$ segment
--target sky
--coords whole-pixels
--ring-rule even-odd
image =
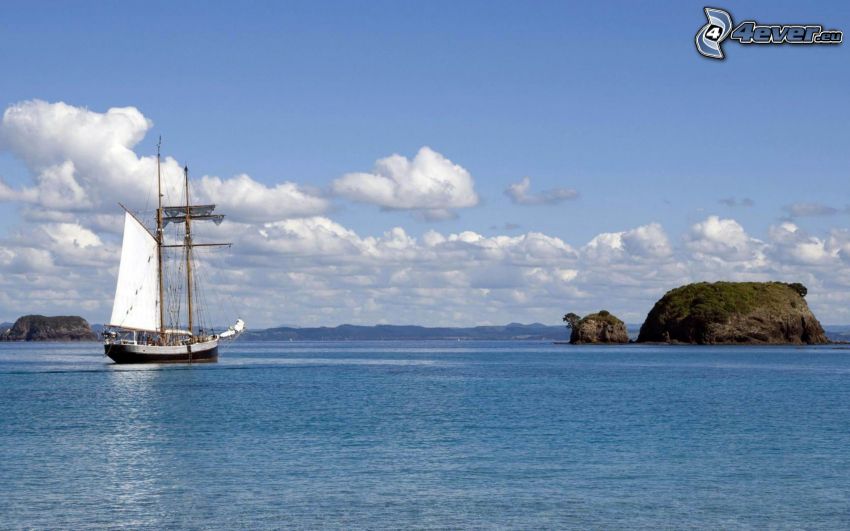
[[[220,300],[221,323],[243,317],[249,326],[371,324],[471,325],[516,322],[558,323],[563,313],[608,309],[629,323],[640,323],[659,296],[682,283],[706,280],[780,280],[807,284],[811,308],[824,324],[850,323],[850,149],[847,46],[725,46],[725,61],[706,60],[695,52],[694,35],[706,22],[702,3],[569,2],[145,2],[3,2],[0,6],[0,113],[0,321],[28,313],[82,315],[95,324],[109,320],[120,253],[120,202],[139,211],[151,210],[157,138],[162,137],[163,167],[172,187],[188,163],[195,200],[216,202],[227,220],[198,236],[233,241],[233,248],[204,255],[209,299]],[[817,23],[846,32],[850,27],[850,5],[845,2],[725,2],[734,19],[781,24]]]

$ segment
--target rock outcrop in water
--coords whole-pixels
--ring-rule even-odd
[[[78,316],[62,316],[48,317],[40,315],[28,315],[20,318],[7,330],[0,332],[0,341],[94,341],[98,339],[86,320]]]
[[[640,330],[638,342],[659,342],[705,344],[819,344],[828,343],[823,328],[810,310],[804,298],[807,292],[806,287],[799,283],[789,284],[778,282],[703,282],[683,286],[669,291],[657,302],[648,315]]]
[[[629,339],[627,330],[625,324],[620,319],[605,310],[599,312],[587,315],[579,320],[575,320],[570,323],[571,330],[570,344],[623,343],[628,343]]]

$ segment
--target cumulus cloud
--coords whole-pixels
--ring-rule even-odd
[[[686,238],[686,246],[698,259],[705,258],[719,259],[729,262],[748,262],[754,265],[760,264],[763,259],[763,242],[749,236],[741,225],[733,219],[723,219],[717,216],[710,216],[704,221],[694,224]]]
[[[423,263],[430,268],[445,269],[470,269],[473,262],[505,262],[520,266],[534,266],[566,260],[574,260],[577,256],[575,250],[560,239],[540,233],[532,232],[517,236],[485,236],[473,231],[445,234],[434,231],[427,231],[420,240],[411,236],[401,227],[396,227],[377,237],[363,237],[326,217],[314,217],[288,220],[267,224],[246,238],[252,250],[261,254],[271,251],[283,255],[339,257],[342,262],[371,263],[378,260],[382,263],[408,262],[424,269]]]
[[[670,255],[672,251],[669,241],[666,234],[660,224],[656,223],[652,223],[624,232],[622,235],[623,246],[628,253],[634,256],[653,258],[662,258]]]
[[[533,307],[555,299],[573,288],[566,287],[576,276],[577,252],[561,239],[533,232],[515,236],[486,236],[473,231],[442,233],[431,230],[416,238],[399,226],[376,236],[363,236],[324,216],[281,221],[243,232],[239,256],[232,256],[229,268],[249,269],[252,280],[246,288],[248,298],[256,297],[258,310],[269,305],[262,300],[272,292],[286,293],[286,300],[295,306],[306,324],[348,321],[377,322],[388,317],[394,322],[427,322],[445,325],[458,317],[467,323],[505,320],[518,299],[526,299],[522,306]],[[265,286],[254,293],[254,286]],[[322,314],[320,308],[333,313]],[[370,309],[363,306],[368,300]]]
[[[252,179],[247,174],[241,174],[229,179],[223,179],[213,176],[203,176],[194,188],[198,201],[221,204],[228,214],[240,220],[259,222],[284,218],[308,216],[323,212],[328,208],[327,200],[309,193],[294,183],[287,182],[268,187]]]
[[[12,105],[5,110],[0,121],[0,149],[22,161],[27,173],[14,180],[26,184],[13,186],[0,178],[0,201],[17,203],[26,228],[14,229],[0,240],[0,288],[6,319],[25,312],[58,313],[90,311],[93,319],[105,319],[111,302],[120,251],[121,212],[116,203],[120,201],[135,210],[150,209],[155,200],[156,157],[136,155],[134,148],[150,130],[153,123],[134,107],[113,108],[100,112],[72,105],[32,100]],[[293,183],[261,184],[245,174],[226,179],[207,175],[193,182],[193,198],[197,201],[220,203],[221,210],[230,215],[230,226],[240,226],[248,222],[272,222],[294,216],[314,216],[327,210],[329,201]],[[162,166],[167,204],[182,202],[182,168],[174,158],[164,157]]]
[[[58,244],[69,244],[74,247],[84,249],[90,247],[96,247],[102,245],[101,239],[93,232],[75,223],[51,223],[43,226],[45,233]]]
[[[623,232],[615,232],[613,233],[600,233],[590,240],[583,248],[584,253],[590,258],[601,261],[606,261],[619,258],[625,255],[625,251],[622,239]]]
[[[629,322],[641,322],[654,301],[667,290],[684,282],[721,279],[803,281],[809,288],[808,300],[816,313],[828,311],[832,322],[850,321],[850,232],[844,228],[811,235],[790,221],[770,228],[764,240],[751,236],[737,220],[710,215],[673,239],[658,222],[598,234],[584,243],[510,225],[494,225],[489,236],[473,230],[411,232],[400,226],[365,235],[326,216],[327,200],[294,183],[261,184],[244,174],[229,178],[202,176],[194,182],[196,199],[220,203],[229,217],[219,226],[198,224],[197,237],[233,240],[233,252],[205,250],[197,272],[205,281],[216,323],[223,323],[237,312],[256,328],[278,324],[319,325],[384,322],[447,325],[530,321],[555,322],[566,310],[581,313],[606,307]],[[24,313],[80,313],[94,322],[102,322],[109,316],[120,249],[121,214],[112,207],[117,199],[143,206],[155,168],[155,157],[138,157],[132,149],[151,128],[150,121],[133,108],[114,109],[101,113],[62,104],[27,102],[9,108],[0,124],[1,147],[22,160],[32,181],[23,187],[0,184],[0,199],[18,203],[23,224],[0,238],[0,319],[10,319]],[[397,156],[382,160],[366,178],[337,179],[340,190],[379,190],[362,196],[382,208],[402,208],[424,216],[474,205],[477,200],[469,173],[425,147],[412,161]],[[162,166],[174,184],[180,184],[181,166],[168,157]],[[438,175],[451,185],[438,186]]]
[[[6,274],[12,276],[25,275],[30,277],[42,273],[52,272],[54,268],[52,256],[50,252],[44,249],[38,249],[30,247],[16,247],[0,246],[0,264]],[[19,281],[16,278],[16,285]],[[21,299],[22,302],[27,299]],[[10,288],[14,286],[7,286]]]
[[[104,113],[95,112],[83,107],[77,107],[63,103],[50,103],[39,100],[20,102],[5,110],[0,131],[0,140],[4,146],[26,161],[30,167],[41,169],[72,160],[87,168],[108,166],[111,162],[123,170],[136,156],[130,149],[140,141],[153,124],[134,107],[112,108]]]
[[[7,108],[0,123],[0,146],[22,160],[29,170],[34,185],[15,189],[0,180],[0,200],[21,202],[30,205],[31,211],[39,209],[51,212],[99,213],[107,205],[111,208],[119,200],[139,210],[155,198],[156,157],[150,156],[139,157],[133,150],[154,124],[134,107],[112,108],[103,113],[66,104],[33,100],[19,103]],[[199,200],[216,201],[238,220],[272,220],[295,216],[316,215],[328,210],[328,202],[290,182],[267,186],[243,174],[227,179],[210,176],[203,176],[194,192]],[[173,157],[165,157],[162,166],[167,201],[180,201],[182,168]]]
[[[837,260],[840,246],[831,245],[829,240],[822,239],[809,235],[793,223],[786,222],[770,228],[769,235],[773,245],[771,250],[776,257],[785,263],[802,264],[824,264]]]
[[[383,322],[446,325],[538,320],[551,323],[567,309],[582,312],[607,307],[632,323],[642,320],[654,300],[673,286],[692,281],[725,279],[802,281],[807,284],[815,311],[829,304],[830,293],[843,286],[850,287],[850,262],[844,258],[850,249],[849,231],[833,231],[828,238],[811,237],[792,224],[776,225],[765,242],[750,237],[737,221],[713,216],[695,224],[676,248],[660,224],[652,223],[617,232],[600,233],[578,249],[558,237],[531,231],[517,235],[484,235],[474,231],[443,232],[431,230],[417,236],[398,226],[376,235],[364,235],[322,215],[259,223],[225,222],[215,229],[238,240],[238,252],[208,254],[200,267],[214,294],[228,296],[256,328],[286,322],[304,325]],[[35,231],[13,235],[0,244],[0,286],[6,296],[32,310],[78,311],[87,307],[93,320],[107,315],[114,284],[114,265],[120,244],[115,237],[73,223],[46,222]]]
[[[479,198],[475,191],[473,178],[467,170],[428,147],[422,147],[412,160],[397,154],[376,161],[373,172],[348,173],[332,182],[332,189],[336,194],[358,202],[373,204],[389,210],[410,210],[419,212],[425,219],[432,220],[446,219],[454,216],[453,209],[472,207],[478,204]]]
[[[524,177],[520,182],[512,184],[503,192],[510,198],[513,203],[520,205],[552,205],[561,203],[567,200],[578,198],[578,193],[575,189],[561,188],[555,188],[541,191],[537,193],[530,193],[531,181],[530,177]]]
[[[659,223],[651,223],[646,225],[625,231],[610,233],[602,233],[596,236],[585,245],[583,250],[587,258],[601,261],[664,258],[672,254],[672,248],[665,232]]]

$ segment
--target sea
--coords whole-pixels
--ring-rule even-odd
[[[0,343],[0,529],[693,529],[850,529],[850,350],[842,346],[794,347],[572,346],[533,341],[237,342],[223,349],[219,364],[170,366],[117,366],[104,357],[98,343]]]

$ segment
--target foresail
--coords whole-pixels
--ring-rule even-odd
[[[125,220],[122,249],[116,291],[110,325],[140,330],[156,331],[159,327],[159,287],[157,249],[157,242],[148,230],[135,218],[129,212],[125,212]]]

